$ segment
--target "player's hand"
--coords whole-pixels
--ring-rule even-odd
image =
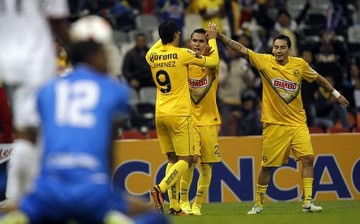
[[[208,39],[216,39],[217,37],[217,31],[218,29],[216,23],[210,22],[208,27],[207,34],[208,35],[206,35]]]
[[[346,107],[350,106],[349,105],[349,102],[347,100],[344,96],[340,95],[336,100],[338,103]]]
[[[201,53],[201,55],[206,56],[210,56],[214,51],[210,46],[206,45]]]

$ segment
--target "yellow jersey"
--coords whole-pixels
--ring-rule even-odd
[[[224,0],[201,0],[197,1],[197,9],[198,11],[205,10],[208,14],[212,14],[215,12],[221,11],[224,6],[225,2]],[[219,32],[223,32],[222,18],[221,16],[217,16],[210,19],[205,20],[204,18],[202,21],[202,27],[205,29],[207,29],[209,22],[213,22],[217,24],[218,26]]]
[[[214,51],[209,57],[202,56],[187,48],[181,48],[170,45],[162,45],[161,40],[154,44],[149,50],[146,55],[146,59],[151,68],[153,79],[157,87],[156,108],[155,117],[176,116],[190,116],[191,112],[191,102],[188,81],[188,65],[194,65],[211,67],[215,68],[219,60],[217,47],[215,39],[209,40],[209,44]]]
[[[203,67],[195,66],[191,65],[189,68],[189,81],[190,95],[192,102],[192,116],[195,126],[212,125],[216,125],[221,124],[221,120],[219,114],[216,100],[216,96],[218,84],[218,80],[219,72],[218,67],[215,69],[210,69]]]
[[[270,54],[262,54],[256,53],[252,50],[248,50],[251,64],[259,70],[263,86],[262,95],[262,122],[284,125],[301,126],[306,124],[306,115],[303,106],[301,95],[301,84],[303,79],[309,82],[314,81],[319,75],[316,71],[311,68],[306,61],[301,58],[289,56],[289,62],[283,66],[277,63],[274,56]]]

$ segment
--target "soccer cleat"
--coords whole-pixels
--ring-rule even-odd
[[[249,214],[253,215],[260,214],[263,212],[263,208],[260,207],[256,205],[253,206],[255,207],[251,207],[253,208],[248,212],[246,213]]]
[[[193,214],[192,211],[191,207],[189,202],[184,202],[180,204],[180,207],[182,211],[188,214]]]
[[[165,212],[163,211],[164,205],[164,199],[163,194],[160,189],[159,186],[155,186],[151,188],[150,191],[153,200],[154,206],[154,208],[157,213],[162,214]]]
[[[192,211],[193,215],[198,215],[198,216],[202,215],[201,212],[201,208],[195,205],[192,206]]]
[[[170,208],[168,213],[169,215],[178,216],[186,216],[190,214],[188,214],[181,210],[183,209],[181,209],[178,211],[174,210],[176,209]]]
[[[305,213],[317,213],[322,211],[322,207],[320,206],[315,205],[315,204],[311,202],[305,205],[302,205],[302,211]]]
[[[135,224],[135,221],[128,216],[120,212],[116,211],[111,211],[105,216],[104,223],[105,224],[119,224],[117,223],[126,224]]]

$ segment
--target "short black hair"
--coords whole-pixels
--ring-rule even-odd
[[[191,33],[191,37],[189,38],[192,38],[193,34],[197,33],[204,34],[205,35],[207,31],[203,28],[198,28],[200,29],[196,29]]]
[[[174,40],[174,36],[176,32],[179,32],[179,29],[175,22],[174,22],[170,20],[166,20],[166,21],[161,22],[159,26],[158,27],[158,32],[163,44],[167,44],[173,42]]]
[[[83,63],[89,62],[90,57],[94,54],[101,50],[103,46],[100,44],[94,41],[80,41],[82,42],[78,42],[72,45],[70,49],[70,56],[72,64]]]
[[[135,39],[139,38],[137,37],[142,37],[147,38],[146,34],[142,32],[140,32],[135,35]]]
[[[273,43],[273,45],[275,41],[279,39],[280,40],[285,40],[287,42],[288,48],[291,48],[292,44],[290,38],[287,36],[283,34],[282,34],[278,35],[278,36],[274,38]]]

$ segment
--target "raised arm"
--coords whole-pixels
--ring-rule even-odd
[[[212,49],[212,52],[209,57],[208,55],[206,58],[205,64],[203,65],[202,66],[210,68],[215,68],[218,66],[219,62],[219,55],[216,41],[217,35],[217,27],[216,23],[209,22],[209,27],[207,31],[207,38],[209,39],[208,43],[210,48]]]
[[[221,33],[218,33],[217,38],[222,41],[224,44],[230,48],[235,52],[239,54],[247,59],[249,58],[249,56],[248,49],[246,47],[239,43],[231,39],[225,35]]]
[[[317,79],[314,80],[318,85],[322,87],[333,95],[338,103],[346,107],[350,106],[349,105],[349,103],[346,98],[339,93],[323,76],[319,75]]]

